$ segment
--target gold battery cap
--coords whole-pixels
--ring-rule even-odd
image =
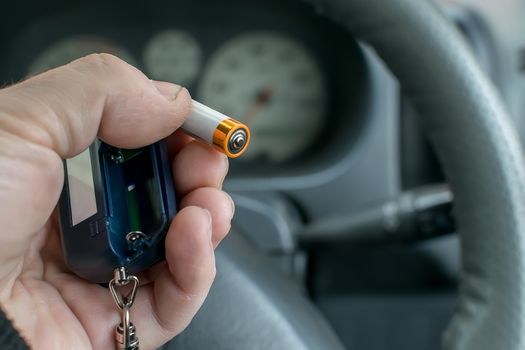
[[[236,158],[242,155],[247,148],[250,141],[250,132],[247,126],[231,118],[223,119],[216,128],[213,134],[213,144],[217,147],[230,158]]]

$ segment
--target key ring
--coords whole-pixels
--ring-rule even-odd
[[[114,277],[109,284],[109,288],[113,298],[117,306],[121,311],[121,323],[116,327],[115,332],[116,348],[124,350],[139,350],[139,341],[136,332],[136,328],[130,320],[130,309],[133,305],[138,287],[139,281],[137,277],[133,275],[130,275],[125,267],[117,267],[114,271]],[[132,285],[131,291],[126,295],[117,292],[117,287],[127,286],[130,282]]]

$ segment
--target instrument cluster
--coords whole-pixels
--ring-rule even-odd
[[[349,105],[360,97],[356,92],[361,82],[355,63],[360,60],[358,46],[350,35],[314,12],[307,4],[262,2],[257,6],[232,0],[229,7],[205,1],[184,5],[160,3],[144,12],[130,6],[123,9],[115,4],[107,5],[103,10],[93,6],[88,9],[74,8],[54,16],[33,20],[30,26],[21,30],[4,65],[9,74],[0,72],[5,80],[15,80],[51,69],[92,53],[111,53],[139,69],[152,79],[176,83],[187,87],[194,99],[248,125],[252,134],[250,149],[237,162],[249,172],[253,164],[280,167],[284,164],[310,161],[329,148],[328,140],[353,141],[347,132]],[[169,9],[178,5],[178,12]],[[8,75],[17,71],[18,77]],[[203,10],[199,3],[208,5]]]

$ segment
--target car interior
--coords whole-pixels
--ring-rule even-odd
[[[185,85],[194,99],[250,126],[253,139],[244,156],[230,161],[230,171],[224,186],[235,200],[236,210],[231,232],[217,252],[217,276],[207,301],[188,328],[162,349],[327,349],[397,350],[416,349],[525,349],[525,170],[521,143],[525,136],[525,2],[518,0],[289,0],[243,1],[239,0],[119,1],[26,1],[7,3],[1,31],[0,81],[5,86],[91,53],[110,52],[138,68],[151,78]]]

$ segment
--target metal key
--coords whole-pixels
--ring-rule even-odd
[[[122,316],[120,324],[116,327],[115,331],[116,349],[121,350],[139,350],[139,340],[136,334],[136,328],[130,320],[130,308],[132,307],[135,297],[139,282],[137,277],[133,275],[129,275],[125,267],[119,267],[114,270],[114,277],[109,284],[109,288],[117,306],[122,311]],[[121,287],[132,283],[132,288],[128,295],[119,294],[117,291],[117,287]]]

